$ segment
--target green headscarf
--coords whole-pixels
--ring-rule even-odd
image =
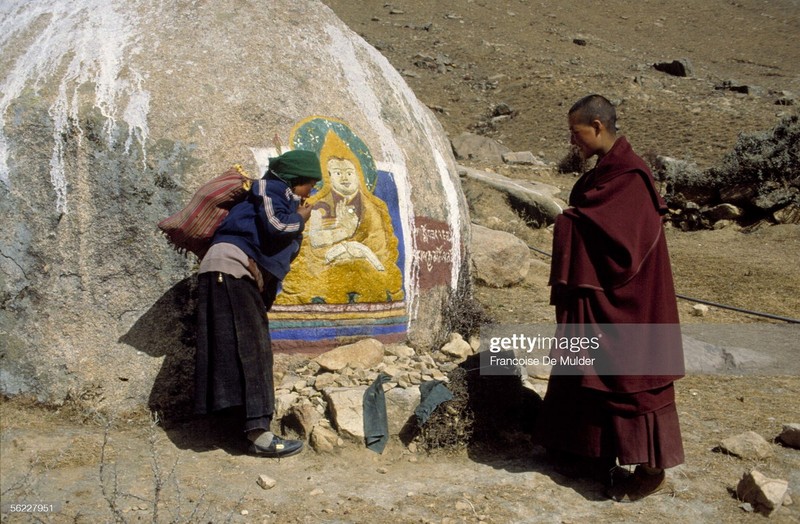
[[[315,153],[311,151],[301,150],[291,150],[279,156],[269,159],[268,171],[279,178],[290,184],[294,180],[300,178],[305,178],[317,180],[321,180],[322,176],[319,159]]]

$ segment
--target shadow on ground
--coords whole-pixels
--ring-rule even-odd
[[[598,467],[590,462],[551,455],[534,440],[542,398],[537,393],[523,386],[519,376],[512,373],[505,375],[493,375],[481,374],[480,355],[474,355],[449,374],[450,381],[448,387],[455,397],[438,408],[423,427],[418,430],[419,440],[423,448],[433,452],[439,449],[466,447],[468,457],[475,462],[512,473],[535,472],[548,476],[556,483],[573,490],[589,501],[607,500],[603,494],[604,486],[597,478]]]

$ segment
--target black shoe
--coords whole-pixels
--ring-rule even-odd
[[[258,445],[254,442],[250,444],[249,451],[253,455],[270,458],[281,458],[291,456],[300,452],[303,447],[303,442],[298,440],[286,440],[276,435],[268,446],[264,447]]]

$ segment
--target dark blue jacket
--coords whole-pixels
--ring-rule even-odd
[[[212,244],[225,242],[238,246],[263,269],[267,271],[279,280],[284,278],[290,267],[290,263],[299,251],[304,225],[302,218],[297,212],[302,199],[293,194],[289,186],[281,180],[269,179],[262,179],[254,182],[246,199],[235,205],[216,231]]]

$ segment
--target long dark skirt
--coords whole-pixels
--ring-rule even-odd
[[[617,459],[621,465],[642,464],[659,468],[668,468],[683,463],[684,455],[673,384],[661,388],[635,393],[612,393],[582,387],[578,376],[555,375],[551,376],[536,428],[537,440],[548,449],[562,451],[586,457]]]
[[[224,273],[211,272],[199,274],[198,327],[195,376],[195,413],[204,414],[238,406],[244,407],[245,419],[244,430],[268,429],[274,410],[273,357],[265,305],[254,282],[246,278],[238,279]]]

